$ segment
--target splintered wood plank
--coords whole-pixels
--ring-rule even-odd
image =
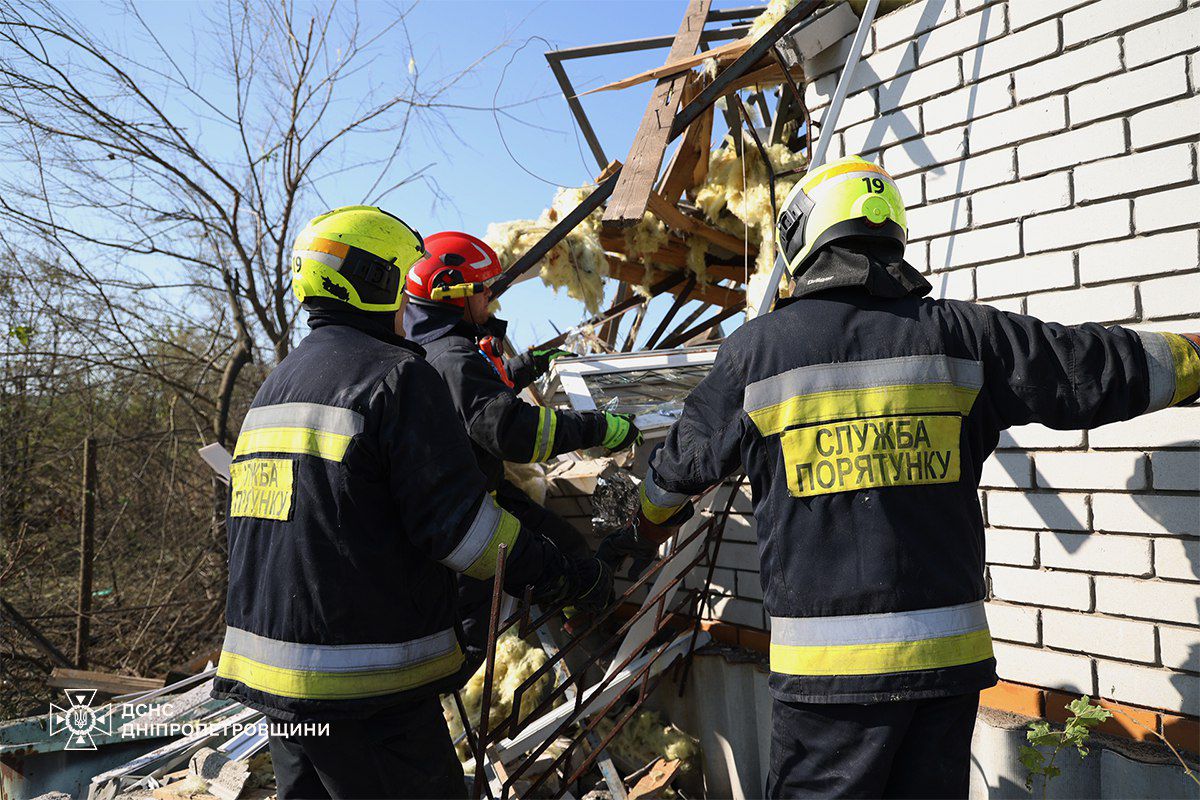
[[[661,796],[660,792],[673,781],[682,765],[682,761],[661,758],[656,761],[647,774],[642,777],[628,795],[628,800],[637,800],[653,798]]]
[[[649,195],[659,172],[686,79],[683,74],[659,79],[653,91],[630,151],[604,215],[604,221],[622,226],[632,225],[640,221],[646,209]],[[668,56],[667,65],[695,54],[712,0],[690,0],[689,4]]]
[[[685,191],[698,185],[706,177],[712,136],[713,110],[710,108],[688,127],[671,163],[668,168],[661,192],[666,199],[673,204],[677,203]],[[683,101],[685,106],[701,89],[703,80],[699,75],[692,74],[685,87]]]
[[[598,92],[624,89],[654,79],[675,75],[698,65],[709,58],[715,58],[720,66],[733,62],[754,43],[747,37],[733,41],[709,50],[684,57],[677,61],[668,61],[665,65],[580,93],[578,97],[584,96]]]

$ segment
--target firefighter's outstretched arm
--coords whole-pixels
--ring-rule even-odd
[[[446,383],[464,417],[470,437],[481,447],[502,460],[523,463],[540,462],[571,451],[600,446],[613,450],[622,449],[634,443],[639,432],[622,416],[600,412],[579,412],[551,409],[526,403],[511,389],[496,378],[484,357],[460,357],[457,370],[442,370]]]
[[[984,366],[985,395],[998,429],[1037,422],[1058,429],[1090,428],[1193,401],[1200,390],[1200,336],[1143,331],[1090,324],[1066,326],[983,306],[955,303],[954,308],[966,330],[967,341],[974,341]]]
[[[500,544],[507,545],[505,588],[510,594],[521,595],[528,584],[534,587],[535,596],[551,601],[581,596],[586,603],[606,596],[612,580],[601,564],[567,560],[547,538],[523,529],[517,519],[497,505],[493,497],[484,490],[485,480],[476,464],[470,442],[453,408],[442,380],[428,363],[412,361],[391,373],[381,384],[376,399],[386,407],[379,418],[386,420],[380,434],[386,449],[391,493],[408,535],[420,549],[452,570],[481,580],[494,576]]]
[[[689,500],[730,475],[741,466],[741,443],[749,420],[743,409],[745,382],[743,372],[730,352],[728,341],[718,352],[713,368],[687,399],[682,415],[669,432],[665,443],[650,457],[650,465],[641,486],[641,533],[651,540],[661,539],[667,532],[651,529],[657,526],[671,527],[681,523],[690,513]]]

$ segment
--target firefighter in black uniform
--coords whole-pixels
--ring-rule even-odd
[[[903,259],[907,233],[902,199],[887,172],[859,157],[848,157],[811,171],[790,193],[780,215],[778,239],[794,282],[792,296],[730,335],[663,445],[649,460],[639,524],[601,545],[601,550],[635,553],[664,537],[660,525],[705,489],[744,466],[752,490],[765,602],[771,625],[769,688],[774,700],[768,797],[967,797],[970,745],[980,690],[996,683],[995,662],[984,609],[984,526],[977,494],[982,466],[1005,428],[1037,422],[1057,429],[1090,428],[1194,400],[1200,387],[1200,337],[1094,325],[1063,326],[969,302],[929,299],[930,284]]]
[[[405,325],[408,336],[425,349],[428,362],[443,376],[456,409],[472,441],[476,458],[486,478],[485,488],[494,493],[498,504],[518,518],[526,529],[542,533],[569,557],[584,558],[591,552],[579,530],[535,502],[504,478],[504,462],[532,463],[545,461],[567,452],[601,446],[613,451],[625,449],[642,439],[630,416],[601,412],[576,412],[531,405],[516,393],[546,372],[553,359],[570,353],[555,349],[527,351],[506,361],[500,357],[506,323],[491,316],[489,283],[502,272],[498,256],[485,241],[465,233],[449,231],[432,234],[425,241],[428,255],[407,274]],[[467,634],[468,659],[480,658],[484,644],[487,603],[491,595],[488,584],[465,576],[460,579],[460,605]]]
[[[400,219],[375,207],[351,206],[317,217],[300,233],[293,254],[293,287],[308,313],[312,332],[268,375],[243,423],[231,467],[231,497],[228,518],[230,565],[225,639],[213,695],[238,700],[278,724],[312,723],[318,728],[272,731],[270,742],[280,797],[463,797],[465,785],[436,694],[454,683],[464,664],[456,605],[455,572],[483,580],[494,575],[500,544],[507,545],[506,587],[519,594],[527,584],[544,600],[602,604],[611,594],[611,569],[594,559],[571,560],[495,504],[439,376],[423,359],[421,349],[398,335],[405,272],[426,253],[420,236]]]

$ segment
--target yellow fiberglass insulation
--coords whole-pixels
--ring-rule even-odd
[[[495,726],[511,713],[516,689],[548,661],[548,656],[541,648],[530,644],[518,637],[511,630],[501,636],[496,645],[496,661],[489,712],[489,724]],[[461,696],[472,724],[477,725],[481,716],[485,665],[481,665],[461,691]],[[551,671],[526,690],[522,697],[520,711],[523,719],[544,699],[552,687],[553,672]],[[464,729],[452,697],[443,697],[442,703],[452,738],[457,739]],[[457,748],[461,759],[471,757],[465,739]]]
[[[541,279],[553,289],[565,288],[569,296],[584,303],[590,313],[598,313],[604,292],[604,280],[608,273],[608,264],[598,236],[602,210],[597,210],[582,221],[539,262]],[[544,210],[537,220],[517,220],[489,225],[484,238],[497,252],[504,267],[509,267],[587,196],[594,187],[562,189],[557,191],[550,208]]]
[[[700,750],[697,741],[673,725],[665,725],[657,712],[641,711],[634,716],[609,743],[608,748],[617,756],[630,765],[643,765],[657,758],[682,761],[682,769],[686,771],[694,767]],[[613,724],[609,719],[602,719],[595,728],[602,739],[611,731]]]
[[[729,141],[711,153],[707,178],[694,192],[695,203],[713,225],[737,236],[745,238],[759,248],[750,284],[750,297],[761,297],[761,288],[773,265],[775,244],[775,221],[767,172],[758,148],[748,135],[743,135],[743,159],[739,157]],[[766,146],[773,170],[778,173],[803,167],[806,162],[805,156],[781,143]],[[802,174],[798,173],[776,179],[776,203],[781,204]],[[702,257],[689,251],[689,263]]]
[[[647,210],[643,216],[641,222],[625,231],[626,248],[629,258],[648,268],[652,265],[651,257],[668,241],[669,237],[666,225]]]

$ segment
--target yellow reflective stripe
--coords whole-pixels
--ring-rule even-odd
[[[520,531],[520,522],[507,511],[500,510],[500,517],[495,532],[479,557],[462,573],[476,579],[486,579],[495,576],[499,546],[502,543],[507,545],[507,552],[511,555],[514,544]]]
[[[993,657],[992,643],[989,631],[985,629],[963,634],[923,640],[872,644],[856,644],[832,646],[792,646],[772,643],[770,647],[770,666],[772,671],[781,674],[823,676],[850,675],[874,675],[951,667],[979,662]]]
[[[242,432],[238,439],[234,458],[253,453],[287,453],[311,455],[338,462],[342,460],[352,437],[347,435],[300,427],[276,427],[272,428],[259,428]]]
[[[978,389],[945,384],[910,384],[839,390],[794,396],[779,403],[749,412],[749,416],[763,436],[778,434],[790,426],[820,421],[875,416],[926,413],[949,413],[968,414],[978,394]]]
[[[539,419],[530,464],[547,460],[552,456],[557,424],[557,415],[552,409],[541,407],[539,411]]]
[[[530,463],[541,462],[549,459],[553,453],[557,424],[557,414],[551,409],[543,407],[539,409],[539,420]]]
[[[1181,336],[1177,334],[1168,333],[1163,334],[1170,351],[1175,370],[1175,389],[1170,402],[1172,406],[1176,405],[1200,390],[1200,358],[1195,349]]]
[[[365,698],[409,690],[448,676],[456,672],[465,659],[456,642],[453,651],[423,663],[401,668],[364,672],[322,672],[291,669],[269,665],[228,651],[222,652],[217,671],[218,677],[237,681],[252,689],[283,697],[320,700]]]
[[[557,413],[551,409],[547,409],[549,422],[549,431],[546,440],[544,454],[540,460],[547,460],[552,456],[557,428]]]
[[[682,507],[683,503],[673,506],[659,506],[650,499],[647,492],[647,484],[651,482],[652,478],[649,473],[639,489],[641,509],[642,513],[647,519],[656,524],[662,524]]]

